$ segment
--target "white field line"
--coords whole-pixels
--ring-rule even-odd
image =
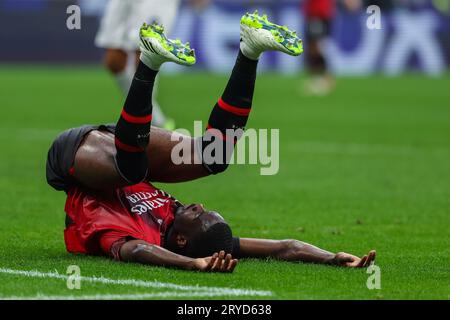
[[[135,300],[142,299],[175,298],[183,298],[206,297],[212,297],[225,296],[221,293],[205,292],[182,292],[168,291],[166,292],[151,293],[133,294],[106,294],[84,295],[50,295],[38,294],[35,296],[14,296],[0,297],[0,300]]]
[[[77,278],[82,282],[97,283],[108,284],[146,288],[169,289],[183,291],[190,291],[215,294],[225,296],[270,296],[274,293],[270,291],[266,291],[246,289],[240,289],[221,287],[193,286],[181,285],[156,281],[149,281],[130,279],[113,279],[102,277],[94,277],[81,276]],[[66,280],[70,277],[69,276],[55,272],[42,272],[34,270],[29,271],[23,270],[17,270],[5,268],[0,268],[0,273],[35,278],[46,278]]]

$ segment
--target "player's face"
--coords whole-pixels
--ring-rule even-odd
[[[204,208],[202,204],[191,204],[191,205],[180,207],[176,210],[175,217],[171,231],[168,235],[167,240],[167,248],[172,251],[181,254],[186,254],[182,250],[191,239],[195,238],[210,228],[210,226],[220,222],[226,222],[219,213],[213,211],[209,211]]]
[[[204,208],[202,204],[193,204],[178,208],[175,214],[175,222],[179,225],[183,225],[189,228],[199,228],[206,231],[209,227],[211,225],[218,222],[223,222],[225,221],[222,216],[218,213],[214,211],[209,211]]]

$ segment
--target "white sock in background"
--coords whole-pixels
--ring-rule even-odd
[[[131,68],[127,68],[122,72],[114,75],[115,78],[118,85],[120,89],[124,95],[125,97],[128,93],[129,89],[130,88],[134,73],[134,70],[131,70]]]
[[[125,70],[120,73],[115,75],[116,82],[124,95],[125,96],[127,95],[133,78],[135,72],[135,68],[130,66],[130,63]],[[158,86],[158,77],[153,90],[153,95],[152,102],[153,106],[152,119],[152,125],[156,126],[161,127],[165,124],[166,118],[159,105],[156,99]]]
[[[157,76],[154,84],[152,98],[153,111],[152,114],[152,124],[158,127],[163,127],[167,120],[164,114],[161,109],[159,104],[157,100],[157,96],[159,84],[159,76]]]

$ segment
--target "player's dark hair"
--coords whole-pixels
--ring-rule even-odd
[[[224,251],[227,253],[232,253],[233,247],[233,241],[231,228],[229,227],[227,223],[219,222],[209,227],[206,231],[201,233],[189,241],[187,246],[186,255],[193,258],[207,257],[217,252]]]

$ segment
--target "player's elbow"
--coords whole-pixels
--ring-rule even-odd
[[[293,239],[288,239],[284,240],[280,240],[280,250],[278,251],[277,258],[280,259],[285,260],[289,260],[293,257],[295,257],[298,251],[301,247],[303,243],[300,241]]]
[[[131,240],[133,241],[129,241],[122,245],[120,252],[121,260],[128,262],[139,262],[141,259],[143,253],[147,251],[152,251],[152,248],[154,245],[146,243],[146,242],[138,240]]]

